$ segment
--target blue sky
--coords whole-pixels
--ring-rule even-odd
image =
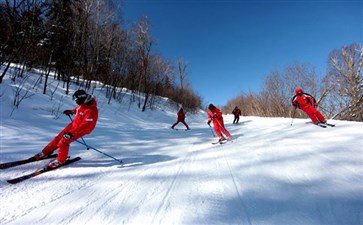
[[[262,89],[264,77],[275,70],[283,71],[286,66],[296,64],[309,64],[315,66],[317,73],[322,75],[326,72],[327,59],[329,52],[344,45],[355,43],[363,44],[363,0],[355,1],[345,1],[295,0],[286,1],[264,0],[260,1],[246,0],[153,0],[125,0],[123,11],[125,21],[137,21],[140,16],[147,16],[152,25],[151,34],[155,41],[154,51],[174,61],[182,57],[188,64],[188,77],[194,90],[203,97],[204,104],[213,103],[217,105],[224,105],[229,100],[242,93],[257,92]]]

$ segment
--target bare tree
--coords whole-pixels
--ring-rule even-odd
[[[187,75],[187,64],[183,59],[179,58],[177,61],[178,71],[180,86],[180,93],[181,99],[183,99],[183,95],[186,77]]]
[[[29,77],[27,74],[26,76],[22,77],[19,81],[15,82],[17,83],[14,87],[13,91],[14,93],[13,105],[13,109],[10,115],[10,117],[13,113],[15,109],[19,108],[21,102],[26,99],[29,98],[35,94],[33,93],[31,93],[30,90],[32,88],[27,87],[27,81]]]
[[[10,66],[19,55],[21,51],[25,45],[26,34],[21,25],[21,16],[20,12],[21,6],[24,1],[20,1],[12,0],[14,1],[5,0],[5,2],[0,4],[1,19],[4,24],[1,24],[2,29],[0,48],[1,63],[6,62],[7,64],[4,70],[0,76],[0,83],[2,83],[3,78],[7,72]]]
[[[147,18],[148,17],[144,17],[139,19],[138,23],[132,27],[131,31],[135,36],[135,41],[137,50],[136,54],[138,65],[137,75],[138,85],[137,89],[140,97],[142,92],[144,96],[144,101],[142,105],[139,100],[139,107],[142,108],[142,111],[145,111],[146,105],[148,101],[151,94],[151,87],[150,82],[152,74],[150,72],[150,60],[151,48],[154,43],[150,35],[150,24]]]
[[[330,98],[334,100],[334,106],[335,114],[332,118],[338,118],[348,120],[363,121],[363,77],[361,72],[363,63],[363,47],[357,44],[352,44],[348,46],[345,46],[338,50],[334,50],[330,53],[329,58],[330,67],[326,78],[331,90],[331,94]]]

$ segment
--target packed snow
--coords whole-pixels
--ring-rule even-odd
[[[162,97],[152,110],[141,112],[136,104],[129,104],[126,96],[121,105],[113,100],[109,105],[100,84],[93,91],[99,105],[99,121],[93,133],[83,138],[87,144],[123,162],[118,161],[78,143],[71,143],[70,157],[81,156],[82,160],[16,184],[8,184],[6,180],[32,172],[46,165],[49,159],[3,170],[0,179],[1,198],[0,205],[0,224],[151,224],[194,224],[315,225],[358,225],[363,223],[363,123],[331,120],[337,127],[322,128],[312,124],[308,119],[245,117],[241,117],[238,125],[232,124],[233,115],[224,115],[226,127],[234,137],[234,141],[221,145],[212,145],[217,139],[214,132],[207,124],[207,114],[202,111],[195,115],[188,113],[186,120],[192,130],[184,131],[184,125],[179,123],[176,131],[169,128],[176,121],[178,108],[171,105]],[[24,85],[32,85],[28,97],[21,101],[18,109],[13,110],[14,95],[19,88],[6,76],[0,87],[1,121],[0,144],[1,152],[0,163],[28,158],[39,152],[50,140],[70,122],[69,118],[61,113],[76,106],[70,95],[66,95],[61,82],[50,80],[48,94],[42,95],[42,87],[33,84],[40,77],[35,73],[28,73]],[[72,84],[71,93],[79,88]]]

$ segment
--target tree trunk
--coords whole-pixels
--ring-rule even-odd
[[[9,61],[1,76],[0,77],[0,85],[2,83],[3,79],[7,72],[7,71],[9,68],[11,64],[11,61]]]

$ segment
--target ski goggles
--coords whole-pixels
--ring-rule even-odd
[[[76,95],[78,96],[73,95],[72,97],[74,101],[77,101],[79,99],[83,99],[87,98],[87,94],[82,94],[80,95]]]

